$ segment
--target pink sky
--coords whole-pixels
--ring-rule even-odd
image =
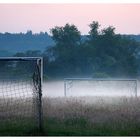
[[[62,26],[66,24],[66,23],[70,23],[75,24],[82,33],[83,34],[87,34],[89,30],[89,29],[88,25],[93,21],[97,21],[102,25],[101,28],[107,27],[107,26],[111,25],[115,27],[117,33],[128,34],[140,34],[140,4],[95,4],[91,3],[93,4],[0,4],[0,32],[26,32],[27,30],[31,30],[34,32],[46,31],[49,33],[50,28],[54,27],[55,26]]]

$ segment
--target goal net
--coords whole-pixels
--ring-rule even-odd
[[[98,79],[80,78],[68,78],[64,79],[64,92],[65,96],[96,96],[105,97],[103,96],[117,97],[121,96],[125,97],[133,97],[137,96],[137,80],[135,79]]]
[[[41,88],[42,76],[42,58],[20,58],[16,57],[14,58],[0,58],[0,135],[21,135],[33,133],[42,129],[42,102],[41,98],[42,94]]]

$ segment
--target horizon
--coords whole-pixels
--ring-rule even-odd
[[[41,33],[45,33],[43,34],[47,33],[49,36],[53,36],[51,34],[46,31],[34,32],[32,30],[28,30],[25,32],[0,32],[0,34],[4,34],[8,33],[11,34],[25,34],[29,31],[32,31],[32,35],[39,35]],[[121,33],[117,33],[115,34],[126,35],[130,35],[139,36],[140,34],[140,33],[138,34],[130,34],[132,33],[128,34]],[[90,35],[88,33],[86,34],[82,34],[80,35],[85,36]]]
[[[140,28],[138,28],[140,24],[140,15],[137,13],[140,13],[140,4],[110,4],[112,3],[106,4],[73,4],[48,4],[44,3],[46,4],[0,4],[0,19],[2,19],[0,25],[0,32],[3,33],[7,32],[10,33],[21,33],[19,32],[25,33],[29,30],[30,30],[34,33],[47,32],[50,36],[50,29],[55,27],[56,26],[63,26],[67,23],[75,25],[81,33],[83,35],[87,35],[90,29],[88,25],[93,21],[98,21],[101,26],[101,29],[111,26],[115,27],[115,32],[118,34],[130,34],[139,35],[140,33]]]

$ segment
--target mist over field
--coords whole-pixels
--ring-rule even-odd
[[[135,97],[136,95],[139,96],[139,82],[137,83],[134,81],[103,81],[105,82],[99,81],[75,81],[67,81],[66,86],[67,86],[66,89],[64,88],[64,80],[56,80],[58,81],[53,81],[43,82],[42,89],[43,98],[51,97],[52,98],[61,97],[65,97],[65,90],[66,90],[66,97],[87,97],[85,96],[92,97]],[[33,89],[34,85],[33,85],[32,81],[20,81],[16,80],[18,81],[1,81],[0,84],[0,97],[4,97],[3,96],[6,98],[12,97],[13,98],[19,98],[23,96],[28,97],[32,97],[33,95]]]
[[[89,81],[85,80],[86,81],[81,80],[77,81],[67,81],[67,85],[66,94],[67,97],[75,97],[86,96],[97,97],[95,96],[102,97],[135,97],[136,92],[138,92],[137,93],[139,97],[139,92],[140,91],[135,91],[139,89],[139,84],[134,81],[94,81],[94,78],[93,81]],[[57,81],[45,82],[43,84],[43,96],[46,97],[63,97],[65,96],[64,91],[64,80],[55,80]],[[136,85],[137,83],[138,85]]]

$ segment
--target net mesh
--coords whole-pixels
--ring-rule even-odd
[[[38,113],[39,96],[38,91],[38,82],[39,72],[37,68],[37,61],[30,60],[30,61],[18,61],[13,60],[3,61],[0,58],[0,135],[12,135],[10,134],[17,135],[23,135],[32,132],[32,133],[38,129],[39,122],[38,121],[39,116]]]

